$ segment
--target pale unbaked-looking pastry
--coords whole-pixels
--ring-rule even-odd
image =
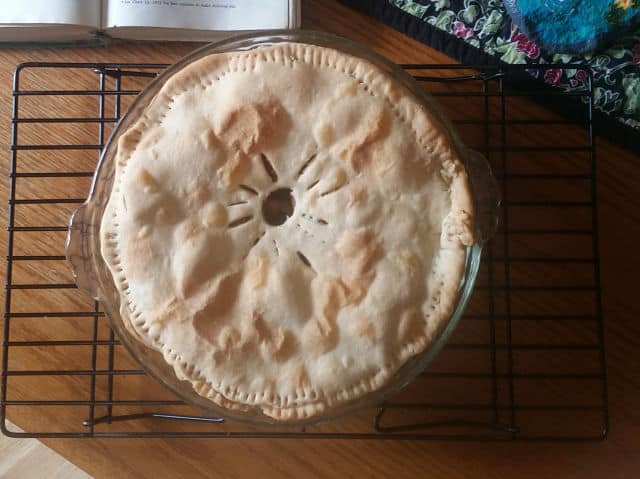
[[[385,385],[406,361],[425,350],[450,317],[457,300],[468,245],[473,243],[473,209],[467,175],[445,126],[403,86],[371,63],[328,48],[288,42],[243,52],[207,55],[172,76],[132,127],[119,138],[114,186],[101,226],[102,252],[121,294],[121,318],[138,340],[159,351],[181,379],[189,380],[197,393],[226,408],[244,410],[255,407],[277,420],[304,419],[326,414]]]

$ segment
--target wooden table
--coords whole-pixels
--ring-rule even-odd
[[[607,440],[597,443],[517,443],[365,441],[172,440],[45,440],[47,444],[93,475],[100,477],[363,477],[580,477],[634,477],[640,469],[640,326],[636,319],[640,314],[640,306],[636,302],[640,254],[635,243],[640,234],[640,180],[639,155],[599,141],[599,194],[602,282],[609,382],[611,428]],[[0,51],[0,155],[1,198],[7,198],[7,174],[9,158],[11,103],[11,76],[16,64],[25,61],[56,61],[173,62],[194,48],[188,44],[117,44],[105,49],[32,49]],[[304,4],[304,27],[337,33],[367,44],[398,63],[450,63],[448,58],[378,23],[329,0],[306,0]],[[16,415],[9,418],[19,426],[29,419]],[[3,247],[6,242],[5,235],[0,235]]]

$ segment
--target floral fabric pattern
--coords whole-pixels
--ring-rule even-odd
[[[502,0],[384,0],[389,4],[444,32],[449,34],[474,47],[509,64],[543,64],[558,63],[583,65],[584,69],[553,69],[545,71],[531,70],[533,75],[541,74],[539,80],[567,92],[578,91],[587,87],[588,72],[592,72],[594,83],[594,105],[595,109],[640,132],[640,31],[633,32],[622,38],[609,49],[595,54],[581,55],[546,54],[536,44],[532,42],[515,26],[506,12]],[[640,4],[640,0],[619,0],[615,7],[620,9],[635,8]]]
[[[605,15],[606,20],[610,23],[613,24],[619,23],[628,13],[627,10],[634,10],[640,8],[640,0],[615,0],[610,6]]]

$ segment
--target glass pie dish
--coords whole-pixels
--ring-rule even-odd
[[[326,413],[287,421],[287,425],[329,420],[378,403],[389,394],[400,389],[421,372],[440,350],[460,319],[471,294],[478,269],[483,244],[494,232],[497,217],[498,197],[495,183],[485,159],[464,146],[430,95],[400,68],[364,47],[335,36],[314,32],[292,32],[286,31],[251,34],[230,39],[201,48],[170,67],[149,84],[137,98],[114,130],[104,150],[97,167],[88,199],[71,217],[66,252],[77,286],[101,302],[112,327],[120,339],[144,370],[186,402],[202,409],[211,415],[227,417],[252,423],[279,423],[271,416],[266,414],[258,407],[248,407],[241,411],[223,407],[197,393],[190,382],[179,379],[174,369],[161,354],[133,336],[131,329],[121,316],[121,295],[102,253],[101,224],[112,193],[116,171],[116,158],[119,140],[147,110],[156,96],[169,80],[190,65],[212,54],[247,51],[289,43],[303,44],[332,49],[370,63],[404,86],[420,104],[446,126],[458,157],[465,167],[468,178],[475,216],[473,224],[474,242],[466,247],[463,273],[456,291],[455,306],[451,315],[424,351],[408,359],[382,386],[355,399],[331,408]]]

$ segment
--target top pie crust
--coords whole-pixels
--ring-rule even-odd
[[[137,121],[119,138],[114,185],[101,225],[102,253],[121,295],[121,317],[136,339],[161,352],[180,379],[189,380],[197,393],[228,409],[243,410],[255,407],[279,421],[319,416],[382,387],[407,360],[424,351],[453,313],[463,272],[467,246],[473,244],[473,211],[466,170],[459,160],[448,130],[403,86],[370,62],[331,49],[304,44],[286,43],[247,51],[208,55],[171,76]],[[265,196],[279,188],[291,188],[295,203],[293,214],[280,226],[270,226],[261,214]]]

